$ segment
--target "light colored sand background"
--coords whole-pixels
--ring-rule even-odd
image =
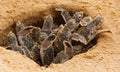
[[[0,4],[0,45],[1,43],[0,52],[0,72],[120,72],[120,0],[66,0],[68,1],[62,0],[37,0],[2,0],[2,2]],[[26,24],[30,24],[35,22],[38,21],[39,17],[45,15],[49,13],[53,13],[49,10],[46,10],[50,8],[54,8],[57,7],[63,7],[69,10],[69,11],[73,11],[73,12],[82,10],[86,13],[93,17],[95,17],[101,15],[104,17],[103,28],[106,28],[111,30],[113,34],[107,33],[102,34],[98,41],[97,45],[96,45],[86,53],[77,55],[70,60],[62,64],[56,64],[58,65],[52,64],[49,68],[45,69],[44,67],[40,67],[34,62],[25,56],[23,56],[17,52],[7,50],[2,47],[3,42],[6,37],[6,35],[11,29],[12,31],[12,26],[17,20],[21,20],[22,21]],[[29,22],[26,21],[29,20]]]

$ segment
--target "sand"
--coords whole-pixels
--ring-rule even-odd
[[[0,72],[64,72],[62,71],[67,72],[119,72],[120,70],[120,0],[66,0],[68,1],[62,0],[37,0],[2,0],[0,3],[0,49]],[[57,16],[53,14],[55,13],[53,9],[57,7],[61,7],[65,8],[71,12],[80,11],[82,11],[89,15],[93,17],[93,18],[97,16],[103,16],[104,18],[104,22],[102,23],[102,27],[110,30],[113,33],[105,33],[101,34],[97,44],[90,49],[90,50],[85,53],[80,54],[75,56],[70,60],[62,64],[52,64],[47,68],[41,67],[33,61],[28,58],[25,56],[20,54],[20,53],[8,50],[5,49],[3,45],[4,41],[6,38],[7,33],[12,30],[13,32],[14,30],[14,26],[16,21],[20,20],[21,21],[25,24],[27,25],[36,24],[36,23],[41,24],[45,15],[52,14],[53,16]]]

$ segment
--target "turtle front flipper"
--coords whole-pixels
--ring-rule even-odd
[[[13,51],[17,51],[22,54],[24,55],[24,51],[21,46],[15,45],[10,45],[12,46],[7,46],[6,49],[13,50]]]
[[[26,46],[28,50],[29,49],[31,51],[33,46],[34,46],[35,43],[32,38],[28,35],[22,38],[22,44],[23,42],[22,46]]]
[[[52,63],[58,64],[59,62],[60,64],[62,60],[65,59],[64,52],[64,50],[63,50],[58,53],[57,54],[53,60]]]
[[[54,10],[59,11],[61,11],[61,15],[66,23],[68,22],[66,21],[68,21],[72,18],[68,11],[62,8],[57,8]]]
[[[71,43],[67,41],[63,41],[64,49],[64,51],[66,55],[71,57],[73,53],[73,47]]]
[[[40,51],[40,50],[38,46],[37,45],[36,43],[33,47],[31,52],[32,58],[34,61],[40,64],[40,53],[39,55]]]
[[[112,31],[108,29],[99,29],[101,30],[96,30],[96,34],[98,34],[106,32],[112,33]]]
[[[92,30],[96,29],[103,21],[103,17],[99,16],[100,17],[97,17],[88,23],[90,24],[87,25],[87,29]]]
[[[32,53],[28,50],[30,49],[26,49],[28,48],[24,46],[21,46],[23,50],[24,54],[25,55],[30,58],[32,59],[34,57],[30,54]]]
[[[6,38],[5,45],[7,46],[14,45],[18,45],[17,38],[15,34],[14,34],[11,30],[7,36],[7,40]]]
[[[56,36],[53,34],[49,36],[42,42],[40,50],[40,54],[41,60],[43,65],[46,66],[50,65],[50,64],[52,61],[54,57],[54,53],[53,44],[54,40],[55,42]]]
[[[73,33],[71,37],[71,40],[78,41],[79,41],[84,44],[86,45],[87,43],[87,41],[85,37],[77,33]]]
[[[27,37],[28,34],[29,36],[29,34],[33,29],[35,27],[31,26],[27,26],[29,27],[24,27],[23,29],[18,32],[17,33],[18,41],[21,46],[24,46],[24,43],[23,38]]]
[[[35,42],[39,42],[42,35],[41,32],[42,32],[40,28],[36,27],[34,27],[28,34],[29,36],[30,34],[30,36],[34,41]]]
[[[52,63],[56,63],[55,64],[59,63],[63,63],[68,60],[72,58],[73,54],[73,47],[71,43],[67,41],[63,41],[64,49],[65,50],[60,51],[53,60]]]
[[[49,17],[48,15],[44,21],[42,29],[43,33],[44,31],[48,36],[52,31],[53,19],[51,15],[49,15]]]
[[[11,33],[10,31],[7,37],[7,39],[5,45],[7,46],[6,49],[8,49],[20,52],[22,54],[24,54],[23,50],[20,45],[19,47],[18,44],[17,39],[15,34],[11,31]]]

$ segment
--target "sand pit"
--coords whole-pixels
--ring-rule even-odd
[[[60,1],[54,0],[50,1],[44,0],[45,1],[39,0],[8,0],[2,0],[0,3],[0,47],[0,72],[32,72],[30,71],[37,72],[41,72],[39,71],[46,72],[61,72],[65,71],[66,72],[119,72],[120,70],[120,38],[119,40],[120,34],[120,12],[120,4],[119,6],[120,1],[118,0],[100,0],[102,1],[94,0],[86,0],[88,1],[82,0],[70,0],[66,1],[62,0]],[[3,44],[7,34],[10,32],[8,31],[14,31],[15,23],[19,20],[25,24],[27,25],[36,24],[34,25],[40,24],[43,20],[44,16],[49,14],[53,14],[54,17],[54,11],[53,9],[58,7],[62,7],[65,8],[71,12],[80,11],[82,11],[91,16],[94,18],[97,16],[103,16],[104,18],[104,22],[102,23],[102,27],[111,30],[112,33],[105,33],[101,34],[96,45],[91,48],[90,50],[85,53],[84,53],[77,55],[70,60],[62,64],[52,64],[47,68],[41,67],[33,61],[17,52],[12,51],[8,50],[5,49]]]

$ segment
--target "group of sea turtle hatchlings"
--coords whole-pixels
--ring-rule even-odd
[[[39,64],[47,67],[48,66],[52,63],[62,63],[70,59],[77,54],[81,53],[83,48],[84,49],[85,49],[84,46],[87,46],[96,36],[97,35],[102,32],[109,31],[105,29],[102,29],[98,30],[103,19],[102,17],[97,17],[94,19],[93,19],[89,16],[84,16],[83,12],[76,12],[72,17],[66,9],[61,8],[57,8],[54,10],[59,11],[62,17],[65,22],[65,24],[62,24],[58,26],[55,24],[54,23],[53,19],[51,15],[48,15],[44,20],[44,22],[42,28],[33,26],[24,26],[20,21],[16,23],[16,29],[15,27],[16,33],[12,33],[14,32],[10,31],[5,42],[5,46],[8,46],[5,48],[12,50],[17,51],[22,54],[25,55]]]

